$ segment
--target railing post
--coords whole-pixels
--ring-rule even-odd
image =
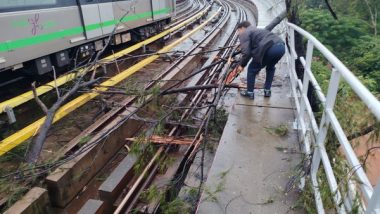
[[[367,208],[366,210],[366,214],[379,214],[380,212],[380,180],[376,186],[375,190],[372,195]]]
[[[294,98],[297,114],[298,115],[300,110],[298,96],[297,92],[298,78],[296,72],[296,65],[295,61],[297,58],[297,56],[295,52],[295,32],[293,28],[289,26],[288,27],[289,41],[290,45],[289,43],[290,64],[290,68],[289,73],[291,85],[292,93],[292,97]],[[296,117],[294,127],[297,127],[298,130],[298,127],[297,118]]]
[[[339,72],[334,69],[331,76],[328,90],[326,100],[326,104],[324,110],[323,108],[323,113],[319,129],[320,130],[318,135],[317,138],[316,146],[313,158],[312,167],[312,173],[316,174],[318,170],[320,162],[320,155],[317,147],[324,144],[328,129],[329,129],[329,122],[327,118],[326,110],[329,109],[333,109],[334,103],[335,105],[336,96],[338,91],[340,76]]]
[[[333,110],[335,104],[337,93],[339,88],[339,84],[341,75],[336,69],[333,69],[332,72],[327,93],[325,109],[324,108],[320,126],[320,130],[318,134],[312,162],[311,171],[311,176],[317,177],[317,173],[319,168],[322,156],[321,151],[326,149],[324,145],[330,124],[329,119],[327,114],[327,110]],[[341,199],[338,188],[330,190],[335,193],[334,197],[337,204]],[[344,209],[338,205],[337,209],[339,213],[344,212]],[[336,177],[332,174],[332,171],[328,173],[326,170],[326,176],[331,176]],[[336,186],[335,178],[334,180],[332,186]]]
[[[302,136],[303,140],[309,140],[304,138],[308,137],[306,135],[308,131],[308,129],[305,124],[306,122],[304,118],[304,116],[306,108],[306,100],[303,98],[308,96],[307,95],[309,87],[310,78],[307,72],[304,72],[304,75],[302,85],[302,89],[300,103],[300,111],[298,116],[298,123],[303,126],[301,126],[302,130]],[[306,63],[304,69],[306,71],[307,70],[311,70],[311,65],[313,54],[313,49],[314,47],[311,41],[309,39],[307,46],[306,59]],[[309,145],[304,145],[306,154],[310,154],[310,145],[308,144]]]
[[[287,28],[290,30],[288,30],[290,38],[290,48],[289,53],[290,51],[291,68],[290,75],[291,81],[293,86],[296,86],[296,77],[294,77],[295,67],[295,57],[293,51],[295,47],[295,42],[294,29],[290,27]],[[292,96],[296,96],[295,94]]]

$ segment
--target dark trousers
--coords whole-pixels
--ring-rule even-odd
[[[270,90],[272,85],[273,80],[275,71],[275,66],[280,59],[281,59],[285,52],[285,47],[284,43],[280,42],[282,43],[277,43],[271,46],[266,52],[263,59],[263,63],[261,64],[256,63],[253,61],[249,64],[248,68],[247,77],[247,90],[248,92],[252,92],[254,91],[255,81],[256,76],[261,69],[265,67],[266,67],[266,79],[264,87],[264,89]]]

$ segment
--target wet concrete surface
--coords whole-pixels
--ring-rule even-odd
[[[279,68],[276,74],[271,99],[264,98],[262,90],[255,90],[256,99],[252,100],[241,97],[236,90],[229,92],[226,103],[229,109],[229,117],[207,180],[201,198],[197,213],[303,213],[303,210],[293,210],[297,200],[297,194],[293,191],[285,193],[286,186],[292,176],[294,168],[301,161],[298,153],[299,147],[296,131],[291,128],[294,120],[292,101],[288,95],[290,88],[284,69]],[[282,125],[288,126],[288,133],[284,136],[275,135],[269,131]],[[265,72],[261,72],[258,78],[257,85],[262,85],[265,78]],[[246,73],[239,75],[244,78]],[[230,98],[234,102],[228,102]]]

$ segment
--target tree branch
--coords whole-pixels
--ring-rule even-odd
[[[39,105],[45,106],[44,110],[46,114],[46,118],[39,130],[39,133],[36,138],[34,138],[28,151],[26,157],[26,162],[34,164],[37,163],[39,157],[49,130],[53,123],[55,115],[58,110],[66,100],[76,93],[81,87],[86,87],[94,84],[99,80],[97,79],[82,83],[84,76],[81,76],[72,88],[65,94],[57,99],[50,109],[47,109],[46,107],[38,97],[34,88],[34,94]],[[35,88],[34,84],[31,86]]]
[[[373,150],[380,149],[380,146],[374,146],[376,147],[369,148],[366,153],[365,156],[365,157],[362,164],[363,165],[365,166],[367,161],[370,154]]]
[[[163,92],[162,95],[165,95],[177,93],[185,93],[193,91],[202,90],[206,90],[210,89],[217,88],[221,85],[218,84],[211,84],[207,85],[198,85],[187,87],[175,89],[173,89],[166,91]],[[225,85],[226,88],[240,88],[240,86],[235,84],[231,84],[229,85]]]
[[[370,14],[371,20],[371,24],[374,31],[374,35],[377,36],[377,9],[375,4],[375,7],[371,7],[371,6],[368,1],[369,0],[364,0],[364,3],[365,1],[367,7]]]
[[[41,101],[36,91],[35,82],[34,82],[31,84],[34,97],[37,103],[41,108],[46,115],[48,113],[48,109],[45,104]]]
[[[326,5],[329,11],[336,21],[337,19],[338,21],[338,18],[336,14],[332,8],[328,0],[325,0]]]
[[[60,98],[60,95],[59,90],[57,86],[57,80],[56,71],[54,66],[52,66],[52,68],[54,79],[54,85],[57,95],[58,98]]]
[[[370,126],[365,128],[365,129],[362,130],[354,133],[348,136],[347,137],[347,138],[349,141],[362,136],[366,135],[375,130],[375,126],[376,128],[375,124],[374,124]]]
[[[274,29],[273,28],[277,26],[286,16],[287,14],[286,10],[279,14],[270,24],[268,24],[265,28],[265,29],[270,31]]]

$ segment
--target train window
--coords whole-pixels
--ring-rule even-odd
[[[0,9],[11,9],[22,8],[29,7],[27,8],[34,7],[43,7],[55,5],[57,2],[57,0],[0,0]]]

